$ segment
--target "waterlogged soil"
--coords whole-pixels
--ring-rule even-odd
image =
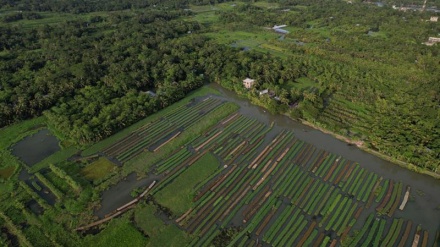
[[[138,180],[137,174],[133,172],[125,178],[102,193],[101,206],[95,213],[99,218],[104,218],[108,214],[127,203],[135,199],[131,196],[131,192],[135,189],[140,188],[144,188],[148,186],[155,180],[159,177],[152,175]]]
[[[19,179],[27,184],[30,188],[50,205],[52,206],[54,205],[56,201],[56,197],[50,190],[47,186],[46,186],[37,178],[28,173],[25,169],[22,169],[19,175]],[[41,190],[35,187],[33,183],[37,184],[41,189]]]
[[[240,106],[239,113],[245,116],[257,119],[267,125],[274,124],[273,130],[266,135],[267,142],[283,130],[289,130],[294,132],[296,138],[312,144],[318,149],[324,150],[341,156],[348,160],[357,162],[360,166],[385,178],[391,179],[397,182],[400,181],[405,185],[404,190],[406,192],[406,185],[411,187],[411,197],[403,211],[397,210],[394,215],[395,218],[402,218],[410,220],[416,225],[421,225],[423,229],[428,230],[430,234],[428,246],[432,246],[436,232],[440,230],[440,181],[427,175],[417,173],[397,165],[366,152],[356,147],[348,144],[332,136],[293,120],[283,115],[269,113],[263,108],[252,104],[247,100],[239,97],[234,93],[214,84],[209,85],[222,93],[221,96],[213,96],[233,102]],[[367,216],[375,211],[375,207],[371,207],[363,211],[359,219],[353,229],[358,231],[362,226]],[[409,239],[413,238],[414,234],[412,232]]]
[[[48,129],[44,129],[31,136],[29,136],[20,141],[13,146],[12,147],[12,154],[20,158],[23,162],[29,166],[32,166],[41,161],[47,157],[60,150],[59,141],[56,137],[51,134]]]
[[[44,211],[44,208],[39,204],[38,203],[36,200],[32,199],[32,200],[26,203],[26,207],[28,207],[31,211],[37,215],[41,215]]]

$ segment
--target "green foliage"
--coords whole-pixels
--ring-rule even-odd
[[[194,189],[198,183],[202,182],[219,168],[219,162],[211,153],[207,153],[189,167],[173,181],[154,195],[158,203],[170,209],[176,215],[180,215],[187,211],[191,206],[193,204],[192,199],[195,193]]]
[[[149,239],[149,240],[146,246],[151,247],[161,247],[166,246],[175,247],[186,246],[190,241],[191,240],[189,236],[175,225],[167,225],[159,234]]]
[[[239,106],[231,102],[229,102],[222,105],[215,110],[205,115],[197,124],[192,126],[184,131],[183,133],[173,140],[173,142],[168,144],[153,154],[148,152],[147,152],[124,164],[123,170],[123,174],[127,174],[134,170],[139,174],[145,173],[149,168],[152,165],[169,155],[179,147],[193,140],[209,128],[217,124],[222,119],[239,109]]]
[[[159,246],[157,247],[166,246],[185,246],[190,240],[189,236],[182,231],[174,225],[167,225],[161,220],[156,216],[157,210],[156,206],[149,204],[141,204],[136,209],[134,213],[134,219],[136,223],[136,226],[140,228],[148,238],[148,242],[147,246]]]
[[[84,150],[83,149],[82,155],[85,156],[91,155],[96,153],[120,140],[142,126],[148,123],[153,122],[168,114],[174,110],[189,102],[195,97],[201,96],[209,94],[216,94],[220,93],[216,90],[206,86],[192,92],[188,94],[188,96],[181,100],[165,108],[160,111],[153,114],[126,128],[107,138],[103,140],[96,143]]]
[[[149,204],[147,204],[136,208],[135,212],[134,213],[134,219],[136,223],[136,224],[144,233],[146,235],[150,236],[150,238],[154,236],[157,236],[166,226],[160,219],[155,216],[157,212],[157,208],[153,205]]]
[[[117,171],[117,166],[106,158],[102,157],[88,165],[81,170],[81,174],[87,178],[87,179],[92,180],[92,181],[105,179],[106,177],[110,176],[115,172]]]
[[[20,229],[18,228],[17,227],[9,217],[2,212],[0,212],[0,218],[1,218],[5,221],[6,225],[11,232],[15,235],[16,235],[21,245],[29,247],[33,246],[26,237]]]
[[[143,235],[132,225],[130,221],[126,216],[121,219],[117,220],[112,220],[106,227],[103,231],[96,235],[89,235],[84,239],[83,244],[85,246],[102,246],[108,247],[131,246],[137,246],[142,247],[146,246],[147,242]]]
[[[8,167],[1,169],[0,170],[0,179],[6,180],[10,178],[14,173],[16,169],[16,167],[14,166],[8,166]]]
[[[62,199],[64,196],[64,194],[57,188],[45,177],[41,174],[37,172],[35,175],[43,184],[47,186],[50,190],[58,199]]]
[[[79,193],[82,189],[80,185],[67,174],[66,173],[65,171],[58,167],[52,164],[50,164],[49,167],[55,174],[61,178],[66,180],[67,183],[73,188],[76,193]]]

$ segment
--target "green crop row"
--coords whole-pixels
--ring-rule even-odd
[[[345,167],[346,160],[342,158],[339,158],[343,160],[341,161],[336,165],[338,166],[335,170],[331,176],[329,180],[329,182],[330,182],[334,183],[333,182],[340,173],[342,168]]]
[[[317,206],[318,202],[320,202],[322,198],[326,193],[329,189],[330,186],[326,185],[328,184],[321,184],[317,191],[314,194],[313,192],[313,196],[308,204],[308,206],[304,208],[304,211],[311,215],[316,206]]]
[[[304,219],[305,220],[301,219],[304,217],[300,217],[299,222],[297,224],[300,222],[302,222],[297,226],[299,227],[296,227],[294,232],[290,239],[286,244],[285,246],[293,246],[294,241],[296,240],[302,231],[306,226],[308,223],[308,221]],[[290,236],[291,235],[287,236],[290,237]],[[303,216],[302,214],[301,216]],[[291,232],[293,232],[292,230]]]
[[[362,247],[368,247],[370,244],[374,236],[375,236],[376,230],[379,226],[380,222],[380,220],[376,218],[374,221],[373,225],[369,231],[369,232],[367,236],[366,240],[363,241]]]
[[[294,206],[290,205],[285,208],[284,209],[280,215],[271,226],[265,234],[264,233],[263,240],[266,242],[271,243],[273,239],[276,234],[281,228],[288,218],[293,212],[296,208]],[[299,209],[295,212],[299,213]]]
[[[397,242],[397,238],[402,236],[400,234],[404,221],[403,219],[399,219],[397,225],[397,226],[394,232],[388,242],[381,243],[385,246],[392,246]]]
[[[298,219],[292,217],[292,218],[286,226],[274,241],[273,246],[286,246],[286,243],[295,232],[301,225],[304,222],[306,222],[304,218],[305,218],[304,215],[300,214]],[[302,229],[303,229],[303,227],[299,228]]]
[[[307,193],[305,196],[305,198],[303,198],[299,206],[301,208],[305,211],[306,211],[304,207],[307,205],[308,207],[308,203],[311,196],[318,194],[316,193],[318,188],[322,188],[320,186],[324,185],[317,180],[316,179],[314,183],[309,190],[312,193]]]
[[[356,190],[353,192],[355,195],[357,200],[360,201],[361,201],[365,192],[365,191],[371,184],[374,185],[374,181],[372,181],[373,177],[373,173],[370,172],[362,181],[362,183],[360,189],[361,190]]]
[[[372,221],[373,221],[374,217],[374,214],[370,214],[367,219],[365,223],[361,229],[353,240],[350,244],[349,246],[357,246],[359,242],[364,236],[369,229]],[[386,246],[385,244],[384,246]]]
[[[365,168],[364,170],[362,167],[354,179],[353,185],[351,186],[350,187],[347,193],[353,195],[355,194],[359,187],[359,186],[363,184],[363,179],[366,174]]]
[[[375,185],[378,179],[379,179],[377,174],[373,174],[372,179],[372,180],[366,188],[365,193],[361,200],[364,202],[366,202],[370,196],[371,193],[373,193],[373,188]]]
[[[383,186],[382,186],[380,191],[378,195],[377,196],[375,201],[378,203],[382,200],[385,195],[389,185],[389,181],[391,181],[387,179],[387,181],[386,179]]]
[[[337,190],[334,191],[335,187],[331,186],[330,188],[325,194],[324,198],[320,200],[318,205],[311,215],[315,215],[319,214],[319,213],[323,207],[327,204],[328,200],[333,193],[334,195],[332,196],[336,196],[335,193],[337,193]]]
[[[352,216],[354,212],[358,206],[358,203],[354,203],[356,204],[353,204],[347,214],[345,209],[344,211],[341,218],[343,218],[344,219],[341,224],[342,225],[338,225],[340,224],[339,219],[335,226],[334,228],[340,230],[337,230],[337,235],[341,235],[347,226],[347,225],[352,217]]]
[[[307,239],[306,241],[305,241],[303,246],[310,246],[312,245],[312,241],[315,239],[318,234],[318,230],[314,229],[312,233]]]
[[[375,237],[373,241],[373,247],[378,247],[380,243],[380,241],[384,232],[385,227],[386,223],[386,220],[385,219],[381,219],[380,221],[380,225],[378,231],[378,232]]]
[[[352,174],[356,174],[357,170],[361,168],[360,167],[358,164],[356,164],[351,173],[347,181],[342,181],[339,183],[339,187],[342,187],[342,191],[347,191],[348,187],[352,182],[354,178],[354,175]]]
[[[402,184],[400,181],[398,184],[393,187],[393,189],[390,200],[387,203],[382,211],[386,213],[389,212],[393,204],[397,198],[398,193],[401,193],[402,188]]]
[[[350,209],[352,204],[350,199],[346,197],[344,197],[344,198],[340,205],[336,208],[335,212],[332,212],[332,217],[331,217],[329,222],[326,226],[325,229],[328,230],[333,229],[336,231],[340,230],[336,228],[335,221],[338,220],[338,222],[336,222],[336,224],[340,222],[345,217],[345,213]],[[323,219],[322,223],[324,221]],[[342,211],[342,215],[341,213]]]
[[[337,156],[335,154],[331,154],[326,157],[326,158],[323,162],[318,169],[316,173],[317,176],[322,177],[323,177],[326,172],[330,169],[331,165],[335,160]]]

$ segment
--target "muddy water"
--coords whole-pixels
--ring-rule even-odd
[[[56,202],[56,196],[51,192],[49,188],[45,185],[37,178],[31,174],[30,175],[26,169],[22,169],[19,175],[19,179],[27,184],[30,188],[50,205],[53,206]],[[41,190],[38,189],[32,184],[35,183],[40,187],[41,187]]]
[[[312,144],[319,149],[325,150],[343,157],[348,160],[358,162],[360,166],[385,178],[403,182],[402,184],[411,186],[411,199],[407,204],[403,211],[397,210],[394,216],[400,218],[409,219],[415,224],[421,224],[424,229],[429,230],[430,236],[430,244],[432,244],[435,233],[440,230],[440,181],[426,175],[416,173],[384,160],[339,140],[330,135],[302,124],[287,117],[282,115],[276,115],[268,113],[265,109],[251,104],[248,100],[238,97],[236,94],[221,87],[216,84],[211,84],[210,86],[220,91],[222,95],[217,97],[236,103],[240,106],[240,113],[246,116],[258,119],[260,121],[269,125],[273,122],[275,123],[273,132],[277,133],[286,129],[294,131],[296,138]],[[362,219],[366,218],[368,214],[375,211],[371,207],[370,210],[365,210],[353,229],[358,229],[362,227]]]
[[[16,144],[12,148],[12,154],[18,157],[25,163],[30,166],[31,166],[43,160],[43,159],[60,150],[59,143],[58,139],[50,133],[48,129],[44,129],[31,136],[25,138]]]
[[[132,191],[140,187],[144,188],[149,185],[158,178],[154,176],[149,176],[145,178],[138,180],[137,178],[137,174],[133,172],[124,179],[112,186],[107,190],[103,192],[101,202],[101,207],[94,214],[101,218],[134,199],[131,195]]]

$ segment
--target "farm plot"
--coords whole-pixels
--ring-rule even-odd
[[[145,125],[139,128],[124,138],[103,150],[103,153],[110,157],[115,158],[121,162],[126,162],[137,156],[145,151],[149,151],[154,152],[158,150],[163,146],[181,134],[184,130],[200,121],[207,113],[217,108],[224,103],[220,100],[211,98],[207,98],[181,106],[158,120]]]
[[[195,237],[189,246],[208,246],[215,239],[238,225],[241,230],[233,236],[228,245],[246,246],[253,245],[258,241],[274,246],[324,246],[352,242],[353,246],[360,245],[386,246],[388,244],[407,244],[417,238],[422,242],[425,235],[423,229],[419,230],[419,235],[409,236],[418,227],[409,220],[393,218],[394,213],[403,200],[404,189],[402,183],[383,178],[342,157],[326,152],[295,138],[293,133],[285,130],[277,131],[273,139],[267,140],[266,134],[274,130],[253,119],[237,114],[228,117],[165,159],[157,163],[154,167],[156,174],[163,177],[151,193],[162,206],[168,207],[174,216],[175,223]],[[172,196],[170,192],[178,190],[177,184],[182,184],[179,178],[193,165],[209,167],[209,163],[202,164],[198,161],[207,155],[218,158],[221,167],[204,176],[202,181],[192,185],[192,192],[188,194],[192,201],[179,204],[165,203]],[[377,214],[371,214],[356,235],[348,238],[352,234],[352,230],[364,210],[370,207],[377,208]]]

